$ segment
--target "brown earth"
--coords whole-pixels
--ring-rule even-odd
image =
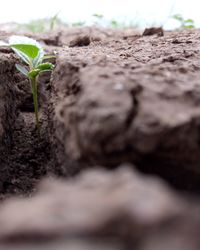
[[[3,201],[0,207],[0,250],[24,249],[29,250],[41,249],[100,250],[128,249],[145,250],[200,250],[198,232],[200,227],[199,204],[200,178],[200,60],[200,34],[199,30],[176,32],[166,32],[163,37],[158,34],[147,36],[142,36],[134,30],[111,30],[100,28],[78,28],[60,31],[49,34],[29,35],[36,38],[43,44],[47,52],[57,51],[56,66],[52,74],[42,74],[39,79],[39,93],[41,138],[38,138],[34,120],[33,103],[29,83],[14,67],[18,59],[8,48],[0,48],[0,197]],[[6,40],[10,34],[1,32],[0,39]],[[46,180],[37,188],[37,183],[46,176]],[[104,170],[94,170],[97,166],[104,166]],[[13,195],[25,198],[15,198],[5,199]],[[121,165],[128,165],[129,167],[117,169]],[[145,177],[148,173],[158,177]],[[162,179],[169,183],[169,188]],[[134,168],[143,173],[138,174]],[[62,181],[55,180],[62,177]]]
[[[60,181],[47,180],[42,183],[40,187],[40,192],[31,198],[23,199],[11,200],[1,206],[0,215],[0,249],[11,250],[30,250],[34,249],[47,250],[47,249],[54,250],[120,250],[127,249],[150,250],[198,250],[200,246],[199,236],[200,222],[199,207],[195,207],[190,205],[172,193],[162,182],[157,179],[142,176],[135,172],[130,168],[124,166],[116,171],[108,172],[102,169],[88,171],[75,178],[68,181]]]
[[[57,65],[52,77],[53,87],[54,108],[56,112],[54,122],[54,133],[62,144],[64,149],[58,152],[58,159],[63,159],[64,168],[71,172],[78,170],[72,165],[78,162],[79,171],[85,166],[99,164],[113,167],[125,162],[131,162],[137,165],[142,171],[157,173],[163,176],[179,188],[199,190],[199,170],[200,158],[199,127],[200,109],[198,104],[200,99],[199,76],[199,59],[200,55],[198,47],[200,34],[195,32],[169,33],[162,37],[155,36],[141,37],[137,35],[111,41],[92,42],[89,46],[69,48],[65,47],[57,57]],[[66,164],[66,158],[73,162],[71,167],[69,163]],[[67,156],[63,158],[63,151]]]

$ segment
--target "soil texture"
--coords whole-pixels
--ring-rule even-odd
[[[31,90],[29,81],[16,70],[15,65],[20,59],[8,48],[0,47],[0,236],[0,250],[54,250],[133,250],[200,250],[199,232],[200,226],[200,68],[200,30],[165,32],[160,28],[152,28],[143,33],[135,30],[117,30],[93,27],[87,28],[71,28],[43,34],[25,34],[40,41],[46,52],[50,54],[56,51],[55,68],[53,72],[40,75],[38,82],[39,108],[41,136],[37,134]],[[7,40],[11,33],[0,32],[0,40]]]

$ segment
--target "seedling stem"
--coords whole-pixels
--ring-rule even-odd
[[[38,77],[31,77],[30,79],[32,92],[34,105],[34,109],[35,115],[36,125],[38,133],[39,137],[40,135],[40,129],[39,120],[38,105],[38,97],[37,84],[37,80],[36,78]]]

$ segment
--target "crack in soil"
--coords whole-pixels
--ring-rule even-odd
[[[44,120],[41,121],[41,138],[38,138],[37,133],[35,126],[34,119],[34,113],[22,112],[24,113],[20,113],[16,121],[13,131],[13,142],[11,147],[8,153],[8,156],[5,162],[6,173],[3,182],[2,180],[0,192],[5,195],[21,194],[30,193],[33,189],[35,185],[41,177],[46,175],[47,171],[47,167],[50,160],[50,147],[47,136],[45,133],[46,127],[46,121]]]

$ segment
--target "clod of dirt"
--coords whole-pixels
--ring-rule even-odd
[[[40,191],[35,197],[27,199],[16,199],[5,202],[0,209],[0,245],[1,249],[26,249],[26,250],[38,248],[42,250],[51,249],[70,249],[63,247],[75,246],[71,249],[90,249],[96,250],[103,249],[133,249],[140,250],[161,249],[180,250],[187,249],[194,250],[199,249],[200,245],[197,235],[200,228],[200,217],[191,206],[181,200],[169,189],[161,182],[154,178],[142,176],[128,168],[120,168],[119,170],[111,172],[103,170],[98,170],[88,171],[76,178],[67,182],[48,180],[41,185]]]
[[[140,33],[140,32],[135,29],[111,29],[99,27],[72,27],[65,30],[61,30],[59,40],[62,45],[69,45],[70,42],[78,37],[82,37],[86,36],[90,37],[90,40],[93,41],[111,41],[114,39],[121,39],[126,36],[126,37],[130,37],[141,34]]]
[[[4,165],[8,157],[8,153],[11,147],[13,140],[13,133],[11,132],[17,116],[16,99],[17,101],[17,91],[15,86],[13,86],[14,78],[14,73],[13,75],[16,60],[14,56],[6,53],[0,52],[0,143],[0,163],[1,161],[0,170],[0,189],[2,191],[3,185],[7,178],[7,173],[8,169]]]
[[[60,38],[61,34],[60,32],[56,32],[58,33],[53,33],[50,37],[50,34],[49,33],[41,35],[40,36],[40,40],[46,44],[46,45],[51,46],[61,46],[60,42]]]
[[[124,162],[132,162],[145,172],[155,172],[163,176],[175,185],[183,188],[200,190],[200,171],[199,167],[200,161],[199,127],[200,111],[200,94],[199,79],[200,69],[199,58],[200,54],[198,49],[200,45],[199,32],[168,33],[165,37],[143,37],[135,39],[131,38],[108,41],[80,48],[67,48],[57,57],[57,65],[52,78],[54,93],[56,114],[54,118],[54,129],[58,144],[63,146],[57,158],[70,160],[83,168],[87,165],[101,164],[112,167]],[[66,167],[70,172],[77,171],[67,163]],[[178,44],[172,43],[177,36],[182,43]],[[188,39],[193,43],[187,43]]]
[[[157,34],[159,36],[164,36],[164,31],[162,27],[157,27],[159,28],[153,27],[149,28],[146,28],[143,33],[142,35],[145,36],[149,36]]]
[[[87,46],[89,45],[91,41],[90,37],[86,35],[87,36],[80,36],[70,41],[69,46],[70,47],[76,47]]]

